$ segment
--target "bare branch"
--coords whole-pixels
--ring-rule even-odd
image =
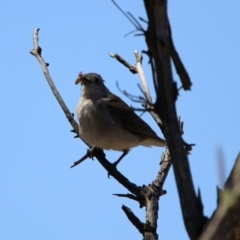
[[[144,92],[144,94],[147,100],[147,103],[152,103],[152,100],[148,86],[147,81],[145,77],[144,72],[142,68],[142,58],[143,60],[142,54],[141,54],[136,51],[134,51],[134,52],[136,59],[136,67],[142,86],[142,88]]]
[[[122,204],[122,209],[128,218],[131,223],[138,229],[140,233],[143,233],[144,229],[144,225],[136,216],[131,210],[131,209],[123,205]]]
[[[158,206],[159,197],[165,194],[166,194],[166,192],[163,188],[164,183],[166,179],[172,163],[169,150],[167,146],[166,149],[161,158],[161,167],[158,173],[156,178],[149,187],[147,196],[151,196],[147,198],[146,199],[146,210],[147,222],[150,227],[151,231],[151,238],[152,236],[154,240],[155,238],[153,237],[157,235],[156,231],[157,227],[158,212],[159,204]],[[179,124],[180,128],[184,126],[179,117]]]
[[[120,197],[125,197],[130,199],[133,200],[140,202],[139,198],[132,194],[112,194],[112,195]]]
[[[155,106],[155,110],[163,123],[163,127],[162,129],[167,142],[173,164],[174,172],[178,190],[184,222],[190,239],[197,239],[201,230],[208,219],[204,214],[202,210],[199,206],[200,201],[195,191],[190,168],[186,152],[185,144],[182,138],[177,118],[176,104],[175,106],[177,89],[176,84],[173,80],[171,65],[172,49],[169,28],[170,25],[168,20],[167,11],[167,1],[148,0],[144,0],[144,2],[148,18],[148,29],[145,35],[145,39],[148,46],[148,51],[154,65],[154,71],[153,75],[156,75],[157,88],[156,89],[157,100]]]
[[[135,17],[130,13],[129,12],[125,13],[121,7],[113,0],[112,1],[113,3],[126,18],[133,24],[136,29],[136,30],[144,32],[144,29],[143,28],[139,23]]]
[[[124,95],[131,100],[131,101],[140,103],[144,103],[146,100],[144,97],[140,96],[136,96],[129,93],[125,90],[122,90],[119,86],[117,81],[116,84],[116,85],[119,91]]]
[[[138,30],[133,30],[124,35],[124,37],[125,37],[135,32],[138,32]]]
[[[80,159],[78,161],[74,162],[74,164],[69,168],[72,168],[76,166],[84,161],[89,158],[92,158],[93,156],[93,154],[91,154],[90,150],[87,150],[86,154]]]
[[[139,20],[147,24],[148,24],[148,21],[144,19],[141,17],[139,17]]]
[[[109,53],[110,57],[115,58],[117,60],[126,67],[134,74],[137,73],[136,67],[130,64],[120,56],[121,55]]]
[[[152,184],[158,188],[159,188],[159,194],[162,195],[166,193],[166,192],[163,191],[162,188],[167,176],[170,169],[172,163],[171,160],[170,153],[167,147],[165,151],[162,155],[161,160],[161,167],[158,173],[156,178],[153,182]]]
[[[136,108],[130,105],[131,109],[134,109],[132,110],[137,111],[145,113],[147,110],[144,108]]]
[[[192,83],[189,76],[187,71],[178,53],[175,48],[174,43],[172,38],[170,22],[169,25],[169,37],[170,41],[171,55],[174,65],[176,69],[176,71],[179,76],[182,83],[184,90],[190,90],[192,85]]]
[[[39,62],[41,66],[46,79],[53,93],[60,105],[66,116],[68,120],[72,126],[75,132],[78,133],[79,131],[78,125],[74,118],[72,114],[67,107],[64,101],[58,91],[49,73],[48,68],[47,68],[49,64],[44,61],[41,55],[41,49],[38,44],[38,33],[40,29],[38,28],[34,30],[33,37],[33,42],[34,48],[29,52],[36,57]],[[82,141],[84,142],[83,138]]]
[[[126,13],[130,16],[130,17],[136,24],[137,27],[136,28],[141,31],[144,32],[144,30],[142,26],[141,25],[133,15],[129,12]]]
[[[144,92],[140,84],[138,83],[137,85],[141,93],[144,95]]]

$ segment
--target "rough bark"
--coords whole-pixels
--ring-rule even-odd
[[[201,200],[197,195],[195,191],[185,147],[178,125],[175,102],[177,98],[178,91],[176,87],[176,83],[173,81],[171,65],[173,40],[171,39],[170,26],[167,14],[167,1],[163,0],[144,0],[144,2],[148,18],[148,28],[145,34],[149,57],[151,58],[154,65],[156,80],[157,90],[156,88],[157,101],[155,105],[156,110],[162,121],[164,135],[167,141],[173,165],[176,182],[181,205],[184,222],[188,233],[191,239],[197,239],[207,219],[204,215],[203,212]]]

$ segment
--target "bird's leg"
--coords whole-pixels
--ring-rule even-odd
[[[120,156],[118,160],[113,163],[114,167],[116,167],[125,156],[129,153],[129,149],[125,149],[124,151],[123,149],[123,152],[121,156]]]
[[[118,160],[113,163],[112,162],[111,168],[108,172],[108,178],[109,178],[112,172],[113,171],[114,171],[121,160],[128,154],[129,150],[130,149],[125,149],[127,150],[123,150],[123,152],[121,156],[120,156]]]

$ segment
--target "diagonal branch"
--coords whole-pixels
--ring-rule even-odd
[[[109,53],[109,56],[115,59],[121,63],[122,64],[129,69],[129,72],[130,70],[133,74],[137,73],[137,71],[136,67],[130,64],[124,59],[119,55],[117,54]]]
[[[179,76],[182,83],[183,89],[186,90],[190,90],[192,85],[192,83],[189,76],[187,71],[178,53],[175,48],[174,43],[172,38],[170,22],[169,24],[169,35],[170,43],[171,55],[174,65],[176,69],[176,71]]]
[[[133,15],[129,12],[125,13],[123,9],[113,0],[112,1],[113,3],[119,10],[133,25],[136,29],[136,31],[144,32],[145,31],[141,25]]]
[[[122,209],[130,221],[139,231],[139,232],[143,234],[144,230],[144,223],[141,222],[131,210],[131,209],[123,205],[122,204]]]
[[[36,28],[33,34],[33,43],[34,47],[33,48],[30,52],[32,55],[36,57],[40,64],[40,66],[41,66],[46,79],[53,93],[60,105],[66,116],[68,120],[72,126],[74,130],[74,132],[78,134],[79,130],[78,124],[77,123],[74,119],[73,114],[70,112],[61,96],[58,91],[51,77],[47,67],[50,65],[44,61],[42,56],[41,55],[42,49],[39,47],[38,42],[38,33],[40,29],[41,28]]]

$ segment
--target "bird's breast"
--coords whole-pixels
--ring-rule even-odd
[[[136,135],[129,132],[122,128],[120,124],[114,121],[105,107],[100,105],[96,102],[92,102],[91,100],[86,100],[81,99],[77,106],[77,115],[79,120],[80,126],[79,131],[80,135],[86,142],[92,146],[95,146],[104,149],[112,149],[118,151],[122,151],[125,149],[129,149],[138,145],[139,145],[140,139]]]

